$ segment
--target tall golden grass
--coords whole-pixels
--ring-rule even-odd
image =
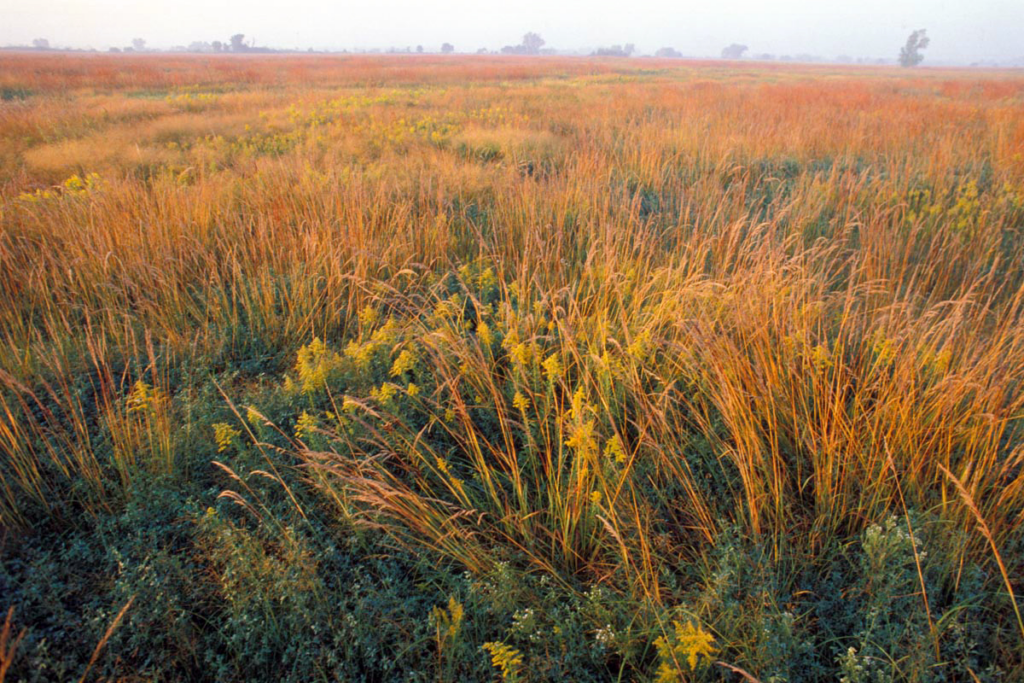
[[[1018,534],[1024,512],[1024,267],[1024,79],[1017,74],[752,66],[645,61],[398,58],[87,58],[3,56],[0,86],[33,91],[0,107],[0,451],[4,460],[0,520],[16,525],[27,500],[55,510],[75,479],[77,503],[96,511],[110,504],[120,486],[101,473],[111,465],[125,479],[138,467],[174,471],[173,441],[188,419],[160,403],[169,371],[186,363],[220,365],[260,352],[287,358],[316,335],[337,343],[359,335],[355,312],[369,306],[401,318],[445,392],[420,399],[454,440],[477,478],[471,491],[436,476],[440,453],[400,422],[385,434],[368,418],[349,447],[361,457],[303,450],[316,480],[357,509],[383,514],[400,537],[429,545],[477,570],[496,560],[495,546],[515,547],[554,575],[625,576],[631,589],[657,603],[660,563],[667,556],[695,557],[728,526],[773,540],[777,552],[809,552],[906,506],[933,510],[966,530],[986,525],[962,554],[997,559],[1009,590],[1021,567],[1005,567],[997,549]],[[481,321],[430,322],[439,293],[434,276],[477,261],[489,264],[502,291],[491,324],[545,351],[515,372],[506,369],[507,352],[463,332]],[[680,435],[697,435],[713,449],[711,466],[735,473],[738,484],[725,498],[708,496]],[[585,414],[593,416],[602,443],[617,437],[624,456],[613,468],[572,440]],[[93,450],[98,420],[118,445],[114,463],[98,462]],[[496,412],[497,431],[485,432],[470,414],[481,402]],[[523,447],[512,437],[528,419],[540,425],[540,441]],[[141,412],[129,408],[138,381],[157,397]],[[89,397],[72,388],[71,377],[93,377]],[[540,362],[553,353],[562,367],[547,378]],[[523,390],[528,412],[510,404],[511,386]],[[649,490],[682,492],[653,506]]]

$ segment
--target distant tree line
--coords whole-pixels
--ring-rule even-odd
[[[625,46],[619,45],[614,45],[610,47],[603,47],[599,48],[592,53],[592,56],[611,57],[630,57],[635,51],[635,45],[631,43],[627,43]]]
[[[255,40],[246,40],[245,34],[236,33],[225,42],[215,40],[210,42],[195,41],[186,46],[175,47],[171,50],[199,53],[258,53],[293,52],[297,50],[279,50],[255,46]],[[903,67],[917,67],[924,59],[923,50],[929,46],[930,40],[925,29],[912,31],[899,53],[898,62]],[[532,55],[555,54],[555,50],[545,48],[546,42],[537,32],[527,32],[519,44],[503,46],[499,53],[509,55]],[[597,48],[590,55],[601,57],[629,57],[637,53],[634,43]],[[759,53],[752,56],[754,60],[765,61],[778,60],[785,61],[812,62],[828,61],[820,57],[802,53],[795,56]],[[746,44],[732,43],[721,50],[721,59],[740,60],[750,50]],[[148,52],[146,39],[134,38],[129,46],[122,48],[112,47],[109,52]],[[662,47],[654,52],[653,56],[657,58],[676,59],[682,58],[683,54],[673,47]],[[884,64],[887,60],[861,58],[856,60],[846,55],[840,55],[835,61],[839,63]],[[52,47],[47,38],[37,38],[31,41],[31,48],[38,50],[64,49]],[[393,54],[412,54],[413,47],[399,48],[391,47],[384,51]],[[439,47],[442,54],[452,54],[456,51],[453,44],[446,42]],[[415,54],[423,54],[425,50],[423,45],[416,45]],[[490,54],[489,48],[480,48],[476,54]],[[382,52],[376,49],[370,53]]]

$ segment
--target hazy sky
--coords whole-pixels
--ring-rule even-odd
[[[633,41],[642,53],[669,45],[690,56],[715,55],[729,42],[747,43],[752,53],[841,55],[894,58],[910,30],[925,27],[932,39],[926,62],[965,62],[1024,58],[1024,0],[471,0],[297,0],[253,2],[227,0],[0,0],[0,44],[24,44],[43,36],[55,45],[100,48],[127,45],[133,37],[144,37],[152,47],[167,47],[196,41],[226,40],[233,33],[245,33],[260,45],[275,47],[360,48],[418,45],[433,49],[448,40],[461,52],[518,43],[525,31],[538,31],[552,48],[575,49]]]

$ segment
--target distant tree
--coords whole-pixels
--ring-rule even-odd
[[[141,38],[134,38],[132,41],[132,46],[135,51],[141,52],[146,49],[146,40]]]
[[[218,40],[216,40],[211,43],[214,52],[221,52],[224,48],[224,44]]]
[[[924,58],[920,51],[928,47],[930,43],[930,39],[927,35],[925,29],[914,30],[907,39],[906,44],[901,48],[899,56],[899,64],[904,67],[911,67],[916,66],[922,62]]]
[[[748,46],[740,44],[734,43],[722,49],[721,58],[731,60],[740,59],[744,53],[748,50]]]
[[[664,47],[657,50],[654,56],[660,58],[681,58],[682,54],[675,49],[671,47]]]
[[[110,47],[107,52],[114,53],[120,53],[123,51],[118,47]]]
[[[593,56],[618,57],[629,57],[635,50],[635,46],[632,44],[627,44],[623,47],[622,45],[614,45],[610,47],[601,47],[592,53]]]
[[[538,54],[546,42],[539,34],[533,32],[529,32],[524,35],[521,44],[527,54]]]
[[[245,35],[240,33],[230,37],[230,48],[232,52],[244,52],[247,48],[244,42]]]
[[[421,45],[417,45],[416,48],[416,52],[420,54],[422,54],[424,51],[424,47]]]
[[[441,52],[444,54],[449,54],[453,53],[455,49],[453,45],[446,42],[441,45]]]
[[[487,54],[488,52],[488,48],[484,47],[482,47],[477,50],[477,54],[480,55]]]
[[[529,32],[524,35],[521,43],[518,45],[507,45],[500,49],[503,54],[530,55],[537,55],[542,52],[541,48],[546,44],[543,38],[537,33]]]
[[[50,49],[50,45],[48,39],[42,38],[37,38],[32,41],[32,44],[35,49],[45,50],[46,49]]]

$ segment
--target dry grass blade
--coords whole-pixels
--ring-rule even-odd
[[[121,622],[136,597],[132,596],[119,611],[96,646],[90,659],[78,683],[85,683],[90,671],[98,659],[104,647]]]
[[[1009,575],[1001,554],[987,523],[978,508],[973,498],[958,478],[942,465],[937,466],[954,485],[964,503],[974,518],[981,533],[988,543],[996,561],[1008,595],[1011,601],[1023,641],[1024,641],[1024,624]]]
[[[14,662],[17,652],[18,647],[27,633],[27,629],[22,629],[12,640],[12,621],[15,608],[11,607],[8,611],[2,628],[0,631],[0,683],[3,683],[6,679],[7,674]]]

